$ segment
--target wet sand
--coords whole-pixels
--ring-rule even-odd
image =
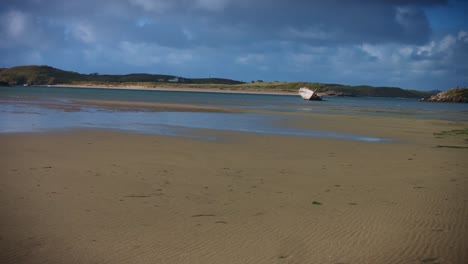
[[[188,112],[223,112],[227,113],[236,111],[224,108],[208,106],[204,106],[192,104],[161,103],[135,102],[116,101],[106,100],[73,100],[73,105],[84,106],[90,106],[107,108],[114,109],[133,111],[139,110],[150,111],[155,111],[160,112],[165,111]]]
[[[197,133],[203,136],[217,135],[217,141],[93,130],[41,133],[0,134],[0,207],[0,263],[468,263],[468,149],[436,148],[437,145],[464,144],[463,139],[448,136],[440,139],[434,137],[433,132],[467,127],[466,123],[359,116],[310,115],[310,123],[300,124],[338,132],[355,133],[395,139],[395,142],[379,143],[344,140],[277,136],[205,130]]]

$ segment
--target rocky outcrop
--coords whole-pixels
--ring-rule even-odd
[[[464,103],[468,103],[468,88],[454,88],[434,95],[427,99],[426,98],[422,98],[418,101],[429,102],[449,102]]]

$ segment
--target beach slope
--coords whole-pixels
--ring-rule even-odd
[[[204,136],[217,135],[217,141],[93,130],[64,132],[0,134],[0,204],[2,213],[0,223],[0,263],[466,263],[468,259],[468,176],[467,149],[437,148],[437,140],[432,133],[451,126],[447,122],[425,121],[411,122],[395,119],[380,121],[360,117],[356,127],[335,127],[350,132],[361,130],[398,140],[384,143],[331,139],[291,137],[215,131],[204,131]],[[337,126],[323,122],[323,126]]]

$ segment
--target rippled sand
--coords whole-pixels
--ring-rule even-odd
[[[448,137],[441,139],[434,138],[433,132],[463,127],[467,124],[440,121],[315,115],[309,121],[320,123],[319,127],[345,133],[364,133],[368,135],[395,139],[395,142],[379,143],[331,139],[322,139],[211,131],[198,132],[204,136],[216,135],[217,141],[90,130],[86,131],[10,134],[0,134],[0,263],[468,263],[468,149],[435,148],[439,145],[460,144],[460,139]]]

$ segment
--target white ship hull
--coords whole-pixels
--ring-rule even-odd
[[[303,87],[299,89],[299,95],[305,100],[321,100],[321,98],[313,91],[305,87]]]

